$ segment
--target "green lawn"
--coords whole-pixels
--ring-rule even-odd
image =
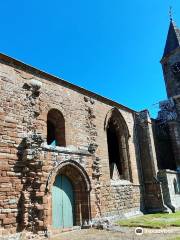
[[[170,240],[180,240],[180,236],[177,236],[177,237],[169,239]]]
[[[121,226],[136,227],[158,228],[175,227],[180,227],[180,211],[177,211],[179,212],[169,214],[167,213],[149,214],[138,217],[133,218],[126,220],[121,220],[117,223]],[[174,240],[180,240],[178,238]]]

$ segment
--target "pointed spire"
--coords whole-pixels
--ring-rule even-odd
[[[173,21],[172,12],[172,7],[170,7],[169,15],[170,17],[170,24],[167,38],[165,47],[163,57],[167,56],[170,53],[174,50],[180,47],[180,29],[177,28],[175,22]]]
[[[173,19],[173,15],[172,6],[170,6],[169,13],[170,20],[172,23]]]

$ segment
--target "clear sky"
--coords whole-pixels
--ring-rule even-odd
[[[1,52],[68,81],[109,98],[136,110],[140,110],[148,108],[154,116],[158,106],[157,102],[166,98],[165,86],[163,80],[161,66],[159,62],[162,56],[169,25],[169,15],[168,17],[169,6],[172,5],[176,22],[180,27],[180,4],[179,0],[103,0],[20,0],[16,1],[12,0],[1,1],[1,14],[0,29],[1,33],[0,42],[0,50]]]

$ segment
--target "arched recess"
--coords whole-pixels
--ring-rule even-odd
[[[51,206],[49,213],[50,217],[50,223],[52,226],[52,207],[53,209],[52,202],[52,194],[53,184],[55,183],[57,176],[63,176],[67,177],[70,181],[73,187],[74,203],[74,226],[80,226],[87,222],[91,219],[90,197],[91,186],[90,181],[90,180],[86,172],[81,165],[76,162],[72,160],[68,160],[61,163],[56,167],[53,170],[50,175],[50,178],[47,183],[47,190],[49,190]]]
[[[128,141],[130,136],[127,124],[119,110],[117,108],[113,108],[113,109],[109,111],[106,117],[105,121],[104,128],[107,134],[107,142],[108,146],[109,160],[110,178],[113,179],[118,179],[131,180],[131,173],[129,159],[129,148]]]
[[[48,113],[47,118],[47,141],[48,145],[59,146],[66,146],[65,133],[65,120],[62,113],[59,110],[55,109],[51,109]]]

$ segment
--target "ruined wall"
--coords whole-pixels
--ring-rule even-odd
[[[153,130],[153,126],[152,121],[147,110],[144,110],[137,114],[137,127],[138,131],[139,147],[141,159],[142,175],[143,186],[144,206],[146,212],[155,212],[164,211],[165,209],[164,202],[163,202],[161,186],[159,181],[158,180],[157,176],[158,170],[156,153]]]
[[[112,109],[113,105],[99,101],[96,95],[91,96],[82,92],[64,86],[61,81],[51,80],[37,72],[19,66],[9,65],[1,60],[0,67],[0,167],[1,171],[0,186],[0,223],[5,229],[4,233],[9,232],[13,233],[24,228],[30,228],[30,224],[35,229],[44,229],[51,224],[51,218],[47,218],[49,205],[45,190],[45,186],[48,179],[49,172],[53,169],[53,151],[49,150],[44,150],[42,146],[46,143],[47,133],[47,115],[49,110],[53,108],[58,109],[63,115],[65,119],[66,150],[74,146],[76,154],[72,155],[72,151],[66,152],[69,159],[76,161],[83,167],[88,174],[91,182],[92,189],[90,197],[91,218],[97,218],[104,214],[104,215],[126,209],[140,207],[139,173],[138,164],[138,158],[136,150],[137,140],[134,131],[135,124],[133,112],[123,107],[119,109],[126,122],[130,132],[129,145],[129,157],[131,176],[131,185],[127,187],[119,185],[115,187],[111,185],[110,180],[106,130],[104,128],[105,119],[109,111]],[[33,210],[37,216],[35,220],[28,216],[31,211],[30,205],[33,205]],[[60,163],[66,160],[61,150],[58,154]],[[121,197],[117,197],[116,191],[121,192]],[[107,193],[110,193],[110,198],[106,199]],[[79,153],[80,150],[82,157],[76,157]],[[117,206],[114,211],[114,202]],[[132,199],[137,199],[137,201],[132,201]]]
[[[164,200],[165,204],[174,212],[180,209],[180,174],[175,171],[169,170],[160,170],[158,174],[158,176],[162,184],[162,188]]]
[[[154,126],[154,132],[156,151],[157,155],[158,169],[172,169],[170,170],[176,169],[176,165],[173,153],[172,144],[170,140],[169,128],[168,127],[167,123],[163,123],[158,120],[159,121],[154,121],[153,128]]]
[[[125,215],[127,218],[126,214],[130,214],[134,215],[139,214],[139,209],[143,210],[143,198],[139,184],[138,186],[131,184],[127,181],[121,181],[119,184],[118,181],[110,181],[112,182],[106,184],[106,188],[104,189],[104,193],[102,197],[102,201],[103,201],[108,210],[104,214],[105,218],[111,216],[115,217],[119,216],[123,218]],[[131,211],[128,210],[132,209],[131,210]]]
[[[168,100],[162,101],[159,103],[160,109],[156,123],[156,136],[158,153],[158,157],[161,163],[160,165],[162,165],[160,169],[168,169],[175,170],[179,171],[180,161],[180,140],[179,142],[180,130],[179,122],[180,116],[180,106],[179,95],[172,97]],[[166,154],[167,150],[164,150],[165,146],[169,151],[169,152],[165,158],[163,160],[163,155]]]

